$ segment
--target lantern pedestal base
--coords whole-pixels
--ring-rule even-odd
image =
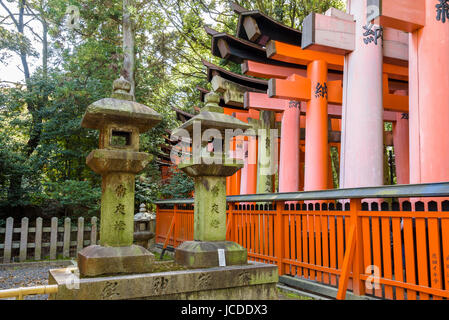
[[[92,245],[85,248],[78,253],[78,265],[81,277],[94,277],[102,275],[123,274],[130,274],[150,272],[152,268],[155,259],[153,254],[146,249],[138,245],[134,245],[123,247],[108,247],[97,245]]]
[[[247,251],[245,248],[234,242],[228,241],[185,241],[175,251],[175,261],[179,264],[192,268],[196,268],[219,267],[218,249],[223,249],[225,256],[226,266],[239,265],[247,265]]]
[[[72,273],[67,269],[53,269],[49,271],[49,285],[58,285],[58,292],[49,295],[49,300],[131,300],[135,299],[150,300],[272,300],[278,299],[276,286],[279,280],[277,266],[252,262],[247,265],[209,268],[127,275],[110,276],[93,278],[82,278],[78,281],[74,281]]]

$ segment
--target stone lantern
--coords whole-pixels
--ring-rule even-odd
[[[243,163],[236,163],[234,159],[229,159],[226,154],[222,152],[223,139],[226,129],[248,129],[249,125],[233,117],[223,113],[223,108],[218,105],[220,98],[218,94],[211,92],[205,96],[205,106],[200,113],[185,123],[172,134],[181,135],[183,130],[187,131],[193,138],[193,157],[189,160],[181,163],[177,166],[188,175],[193,177],[195,182],[194,221],[194,241],[188,241],[181,244],[175,251],[175,262],[191,267],[212,267],[219,266],[219,250],[224,254],[225,265],[241,265],[247,263],[247,250],[235,242],[226,241],[226,177],[232,175],[243,167]],[[214,151],[210,151],[211,140],[201,138],[203,134],[208,129],[215,129],[215,133],[220,133],[213,138]],[[201,137],[196,137],[197,131],[200,126]],[[194,139],[202,139],[201,143]]]
[[[151,155],[139,151],[139,134],[147,131],[161,121],[161,116],[150,108],[134,101],[134,97],[130,93],[131,84],[122,77],[113,82],[113,92],[111,98],[102,99],[89,105],[83,118],[81,125],[86,128],[96,129],[100,131],[99,149],[93,151],[87,156],[86,163],[91,169],[102,176],[101,218],[100,225],[100,245],[92,245],[80,251],[78,255],[78,264],[81,276],[97,276],[103,274],[148,272],[151,268],[151,264],[154,260],[154,256],[144,248],[133,244],[134,220],[135,175],[143,169],[151,159]]]
[[[150,240],[154,239],[155,235],[155,218],[153,215],[146,212],[146,207],[143,202],[140,206],[139,213],[134,215],[134,242],[139,245],[145,248],[150,249]]]

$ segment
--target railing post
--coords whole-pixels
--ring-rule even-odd
[[[363,253],[362,230],[360,219],[358,215],[359,211],[361,211],[361,199],[350,199],[350,212],[351,222],[349,234],[349,238],[346,245],[347,245],[344,257],[342,269],[339,281],[339,285],[337,299],[341,300],[345,299],[349,275],[352,267],[353,279],[353,293],[360,296],[365,294],[365,288],[359,276],[363,273]]]
[[[277,202],[276,205],[275,229],[274,236],[274,242],[275,256],[277,260],[279,276],[284,274],[283,262],[284,242],[284,231],[282,214],[283,210],[283,202]]]

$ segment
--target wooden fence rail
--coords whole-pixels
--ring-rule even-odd
[[[234,241],[247,248],[249,260],[278,265],[279,274],[295,276],[338,288],[337,298],[344,299],[348,289],[357,295],[369,295],[386,299],[410,300],[449,299],[449,183],[429,185],[405,186],[384,189],[385,194],[362,189],[352,192],[345,190],[334,191],[332,197],[346,200],[321,200],[333,192],[280,194],[266,195],[236,196],[228,197],[226,240]],[[193,240],[193,222],[194,208],[192,199],[157,201],[156,242],[177,246],[185,240]],[[397,198],[392,202],[382,202],[379,198],[391,197],[393,191],[410,198]],[[284,201],[290,197],[311,198],[317,196],[317,201]],[[261,200],[265,196],[267,204],[257,204],[248,200]],[[369,203],[361,199],[365,196],[372,199]],[[348,197],[342,198],[343,192]],[[404,191],[413,190],[408,194]]]
[[[90,222],[91,226],[84,227],[84,217],[78,218],[76,226],[72,226],[72,220],[69,218],[65,218],[62,227],[58,227],[58,218],[54,217],[50,220],[49,226],[44,226],[44,220],[40,217],[35,220],[35,226],[29,228],[29,219],[25,217],[20,220],[20,227],[14,225],[14,218],[10,217],[6,219],[6,227],[0,228],[0,257],[3,256],[2,263],[9,263],[17,258],[22,262],[28,259],[40,260],[44,258],[43,251],[48,252],[48,259],[53,260],[58,259],[58,254],[62,254],[62,258],[76,257],[78,252],[85,247],[91,244],[97,244],[98,234],[97,217],[91,217]],[[88,237],[85,233],[89,233]],[[1,241],[2,237],[5,241]]]

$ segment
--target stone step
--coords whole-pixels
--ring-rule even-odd
[[[292,287],[298,290],[308,292],[312,294],[321,296],[325,297],[329,299],[336,299],[338,288],[333,287],[322,284],[314,281],[308,280],[294,276],[288,276],[284,275],[279,277],[279,283],[287,286]],[[346,300],[379,300],[373,297],[367,296],[358,296],[347,290],[346,296]]]

